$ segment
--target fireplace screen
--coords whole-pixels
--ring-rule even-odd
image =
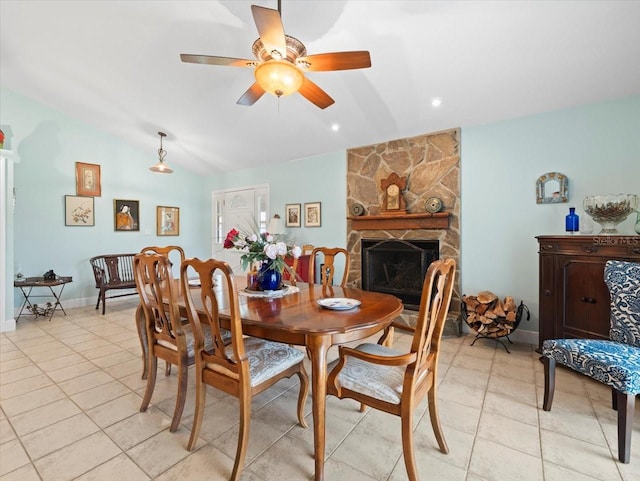
[[[362,239],[361,243],[362,265],[362,286],[364,290],[382,292],[392,294],[400,298],[407,309],[418,310],[424,278],[429,265],[439,258],[439,240],[396,240]]]

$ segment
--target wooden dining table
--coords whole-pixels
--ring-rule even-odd
[[[382,331],[403,311],[403,305],[397,297],[387,294],[346,287],[299,284],[297,292],[275,297],[252,297],[245,295],[239,296],[239,308],[244,334],[265,339],[306,347],[310,358],[312,395],[312,410],[314,437],[315,481],[324,480],[326,402],[327,352],[331,346],[361,340]],[[335,310],[322,307],[316,301],[327,298],[346,298],[359,300],[361,305],[349,310]],[[139,333],[144,330],[144,315],[139,308],[136,312],[136,321]],[[229,315],[228,307],[224,300],[220,305],[221,319]],[[244,289],[246,282],[245,277],[237,275],[236,280],[238,289]],[[179,296],[180,307],[184,307],[183,296]],[[200,296],[193,292],[194,302]],[[217,287],[217,292],[222,293],[222,287]]]

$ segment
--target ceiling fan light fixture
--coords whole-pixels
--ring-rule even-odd
[[[297,67],[290,62],[285,60],[270,60],[260,64],[255,71],[255,77],[257,82],[263,90],[278,97],[289,95],[298,91],[304,82],[304,75]]]
[[[173,169],[169,168],[164,162],[164,158],[166,157],[167,152],[163,149],[162,144],[162,139],[167,135],[162,132],[157,132],[160,137],[160,147],[158,150],[159,162],[149,168],[150,171],[158,173],[173,173]]]

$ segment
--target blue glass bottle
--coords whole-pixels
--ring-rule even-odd
[[[575,207],[570,207],[570,213],[566,216],[565,223],[565,230],[572,234],[579,231],[579,216],[575,212]]]

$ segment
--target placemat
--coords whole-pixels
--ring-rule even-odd
[[[244,289],[239,289],[239,295],[250,297],[261,297],[274,298],[281,297],[299,292],[301,290],[296,286],[290,286],[290,285],[283,289],[275,291],[251,291]]]

